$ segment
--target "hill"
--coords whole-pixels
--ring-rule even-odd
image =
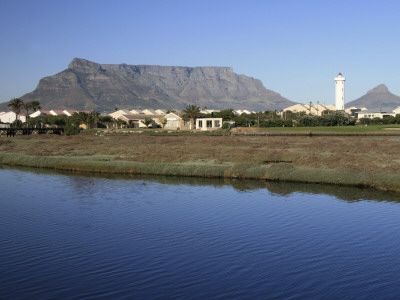
[[[350,106],[361,107],[365,107],[369,110],[389,110],[387,109],[393,110],[395,107],[400,106],[400,97],[391,93],[388,89],[384,84],[381,84],[376,87],[368,91],[366,94],[359,98],[346,104],[346,107],[352,107]]]
[[[261,111],[279,109],[295,104],[279,94],[265,88],[260,80],[234,73],[231,67],[189,67],[117,64],[100,64],[83,59],[74,58],[67,69],[55,75],[42,78],[35,90],[22,96],[23,101],[39,100],[43,109],[68,109],[106,111],[113,111],[116,106],[122,109],[158,108],[165,109],[182,109],[191,104],[212,109],[243,108]],[[3,103],[0,108],[7,104]]]

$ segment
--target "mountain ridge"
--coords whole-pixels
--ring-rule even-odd
[[[392,110],[398,106],[400,106],[400,97],[391,93],[385,84],[379,84],[379,85],[367,91],[367,93],[360,97],[346,104],[346,107],[352,107],[350,106],[361,107],[365,107],[369,110]]]
[[[244,108],[261,111],[266,110],[282,109],[296,103],[282,97],[279,93],[266,89],[260,80],[244,75],[234,73],[232,67],[196,67],[118,64],[102,64],[79,58],[74,58],[66,69],[54,75],[45,77],[40,80],[35,90],[22,96],[23,101],[39,100],[43,109],[69,109],[107,111],[113,111],[115,106],[121,109],[142,109],[146,108],[155,109],[182,109],[191,104],[212,109]]]

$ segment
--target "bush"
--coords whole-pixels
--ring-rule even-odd
[[[299,118],[298,126],[306,127],[315,126],[346,126],[355,125],[355,120],[348,114],[344,112],[340,111],[334,111],[321,116],[305,115]]]
[[[222,125],[222,129],[229,129],[230,127],[230,123],[228,122],[224,122]]]
[[[75,135],[80,133],[80,130],[78,126],[70,125],[72,124],[67,124],[64,128],[64,134],[67,135]]]

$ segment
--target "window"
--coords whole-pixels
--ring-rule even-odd
[[[212,120],[207,120],[206,123],[207,128],[211,128],[212,126]]]
[[[203,127],[202,122],[202,120],[199,120],[199,127]]]
[[[219,128],[220,126],[220,121],[218,120],[216,120],[214,124],[216,125],[213,127]]]

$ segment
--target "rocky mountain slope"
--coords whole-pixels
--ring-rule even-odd
[[[245,108],[259,111],[279,109],[295,104],[279,94],[265,88],[260,80],[234,73],[231,67],[188,67],[116,64],[99,64],[84,59],[74,58],[67,69],[55,75],[41,79],[36,89],[21,97],[25,101],[39,100],[44,109],[71,109],[105,111],[113,111],[115,107],[122,109],[151,108],[182,109],[191,104],[212,109]]]
[[[400,106],[400,97],[391,93],[388,89],[384,84],[381,84],[376,87],[368,91],[366,94],[359,98],[346,104],[346,107],[352,107],[350,106],[361,107],[365,107],[369,110],[386,110],[391,109],[392,111],[395,107]]]

